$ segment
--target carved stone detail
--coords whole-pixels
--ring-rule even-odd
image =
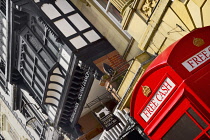
[[[121,14],[122,16],[124,11],[133,1],[134,0],[132,0],[110,0],[110,1],[114,6]]]
[[[141,10],[146,17],[151,17],[149,16],[153,13],[152,12],[156,5],[158,1],[159,0],[145,0],[145,2],[142,7]]]

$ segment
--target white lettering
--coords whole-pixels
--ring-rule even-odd
[[[157,110],[164,101],[172,91],[175,87],[176,85],[168,78],[165,79],[165,80],[149,102],[144,109],[141,114],[140,114],[143,119],[147,122]]]
[[[206,62],[210,59],[210,46],[207,47],[193,56],[188,59],[181,64],[190,72],[192,71],[201,65]]]
[[[78,99],[81,100],[83,94],[87,83],[88,79],[90,75],[89,76],[89,72],[88,70],[85,74],[85,77],[81,85],[81,87],[79,92]]]
[[[75,106],[72,114],[70,118],[70,122],[73,122],[74,117],[76,113],[79,106],[79,103],[75,103]]]

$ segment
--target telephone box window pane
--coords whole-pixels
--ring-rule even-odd
[[[210,137],[210,130],[207,131],[207,132]]]
[[[185,114],[184,114],[165,135],[166,136],[163,136],[162,140],[193,140],[197,135],[201,133],[201,131],[199,127]]]
[[[205,129],[208,125],[195,113],[193,109],[190,108],[188,111],[189,114],[195,119],[197,123],[199,123],[202,127],[203,128]]]
[[[205,134],[203,135],[199,138],[196,140],[209,140],[208,136]]]

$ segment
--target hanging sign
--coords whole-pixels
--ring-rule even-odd
[[[101,110],[101,111],[97,113],[95,111],[95,114],[97,118],[103,127],[106,131],[110,130],[112,128],[120,122],[118,118],[105,107]]]

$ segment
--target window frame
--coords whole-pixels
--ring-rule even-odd
[[[108,18],[121,30],[130,40],[131,36],[127,31],[122,29],[122,26],[120,21],[119,21],[108,11],[111,5],[111,4],[110,0],[107,0],[108,2],[105,9],[97,0],[93,0],[93,1],[100,9],[101,10],[105,13]],[[123,21],[123,16],[122,19]],[[120,15],[120,12],[119,13]]]
[[[210,129],[210,124],[201,114],[201,112],[194,107],[188,99],[185,96],[181,99],[180,99],[179,103],[175,105],[173,109],[168,113],[169,117],[165,118],[163,123],[158,127],[158,131],[151,135],[151,138],[155,138],[160,139],[162,140],[163,138],[172,128],[180,119],[185,113],[201,131],[195,138],[195,140],[200,140],[198,139],[204,135],[208,135],[206,136],[210,137],[210,134],[207,134]],[[193,110],[194,113],[206,124],[207,124],[207,127],[203,128],[199,122],[198,123],[196,119],[191,113],[190,115],[189,110]]]

